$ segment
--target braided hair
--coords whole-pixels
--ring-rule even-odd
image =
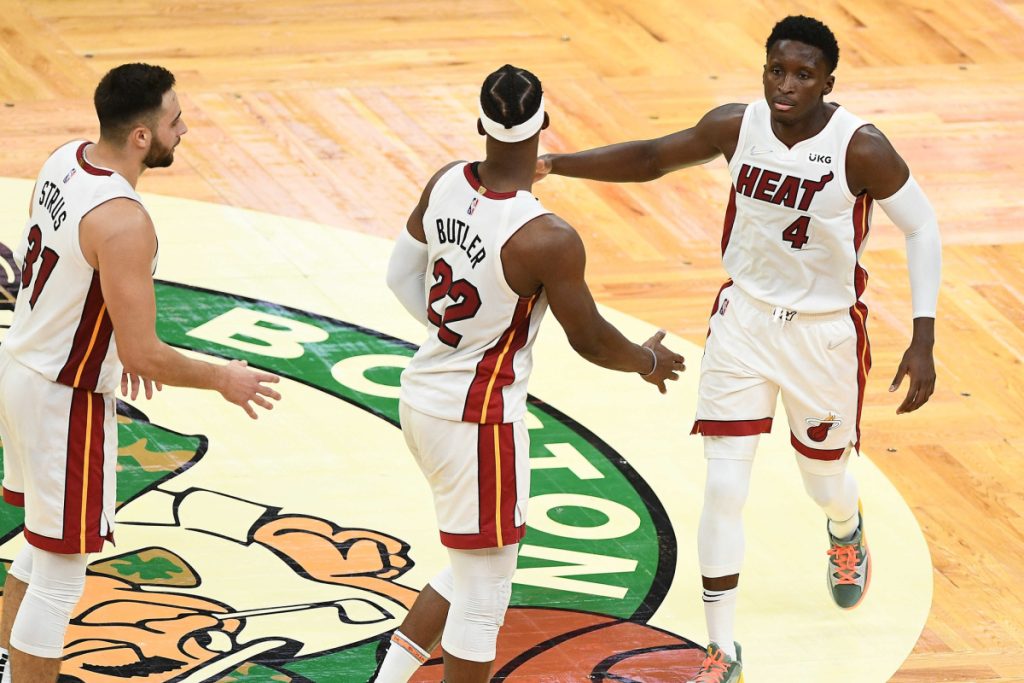
[[[487,117],[509,128],[525,122],[535,114],[540,106],[543,92],[540,80],[530,71],[506,64],[488,76],[482,86],[480,96],[481,106]]]

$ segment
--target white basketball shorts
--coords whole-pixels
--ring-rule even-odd
[[[3,497],[6,502],[25,508],[25,538],[34,546],[50,552],[74,554],[101,551],[105,540],[113,540],[113,525],[116,494],[117,429],[114,395],[94,393],[52,382],[19,363],[0,347],[0,437],[3,443]]]
[[[406,443],[428,481],[432,492],[441,541],[446,547],[462,550],[501,547],[517,543],[524,537],[530,478],[528,431],[523,420],[512,423],[482,424],[446,420],[427,415],[410,407],[403,401],[400,405],[400,420]]]
[[[860,434],[859,424],[867,375],[872,363],[866,329],[867,308],[860,302],[849,309],[831,313],[807,315],[772,306],[749,296],[729,281],[720,292],[713,308],[701,371],[696,419],[692,432],[708,436],[744,436],[770,432],[779,391],[788,417],[792,444],[798,453],[817,461],[838,461],[849,446],[859,448]]]

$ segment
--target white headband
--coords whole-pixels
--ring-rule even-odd
[[[520,142],[533,136],[540,130],[543,124],[545,111],[543,94],[537,112],[526,121],[517,125],[508,127],[488,117],[481,104],[480,109],[480,119],[485,132],[490,136],[501,142],[508,143]]]

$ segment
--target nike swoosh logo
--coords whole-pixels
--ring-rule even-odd
[[[759,148],[755,146],[751,150],[751,155],[760,155],[769,154],[774,151],[770,148]]]
[[[832,350],[842,345],[851,339],[853,337],[849,337],[836,341],[831,341],[827,343],[827,349]]]

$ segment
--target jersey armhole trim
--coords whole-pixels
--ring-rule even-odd
[[[841,145],[840,152],[841,163],[837,164],[837,171],[839,171],[840,188],[844,195],[851,204],[855,204],[858,198],[856,195],[853,195],[849,187],[847,172],[847,158],[848,150],[853,138],[859,130],[870,124],[864,121],[859,121],[859,124],[851,132]]]
[[[505,273],[503,258],[503,250],[508,241],[524,227],[530,222],[545,215],[550,215],[554,212],[544,209],[544,210],[528,218],[515,228],[510,231],[500,245],[498,252],[498,260],[499,268],[496,274],[496,280],[501,288],[509,295],[521,299],[528,299],[537,294],[543,291],[543,285],[535,292],[529,295],[522,295],[515,291],[508,282]]]
[[[137,203],[145,211],[145,207],[139,199],[125,195],[118,195],[106,198],[98,202],[84,213],[79,220],[77,227],[77,232],[72,251],[79,263],[89,270],[98,271],[87,260],[82,250],[81,239],[81,222],[91,213],[96,209],[111,201],[124,198]],[[159,242],[157,241],[157,250],[159,247]]]
[[[738,158],[742,156],[742,151],[744,148],[750,121],[754,114],[755,107],[757,102],[747,104],[742,117],[741,126],[737,139],[736,146],[732,156],[728,162],[728,168],[730,172],[730,180],[734,188],[733,172]]]

